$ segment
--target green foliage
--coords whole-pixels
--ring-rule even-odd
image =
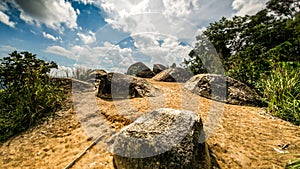
[[[298,159],[296,160],[291,162],[285,166],[285,169],[299,169],[300,167],[300,159]]]
[[[300,14],[299,10],[300,0],[271,0],[266,4],[266,8],[251,16],[235,16],[231,19],[223,18],[219,21],[211,24],[203,33],[203,35],[198,35],[196,38],[206,36],[215,49],[222,62],[227,75],[245,83],[257,91],[260,95],[264,97],[269,104],[269,109],[277,116],[299,125],[299,92],[299,87],[300,81],[299,77],[300,45]],[[212,46],[207,46],[207,42],[203,43],[201,42],[196,44],[195,48],[189,54],[190,58],[183,62],[196,74],[207,72],[207,63],[214,63],[209,60],[210,56],[206,51]]]
[[[284,62],[277,64],[276,68],[274,69],[270,75],[261,80],[262,87],[264,96],[268,101],[268,105],[269,109],[274,115],[298,125],[300,125],[300,63],[288,63]]]
[[[57,68],[57,66],[54,62],[48,63],[42,60],[36,58],[36,56],[28,52],[23,52],[19,53],[15,51],[9,55],[11,56],[0,59],[0,77],[2,88],[3,88],[0,93],[0,141],[6,139],[14,134],[25,130],[37,123],[44,117],[50,114],[61,106],[61,102],[63,98],[63,92],[56,86],[51,84],[49,74],[51,68]]]
[[[188,59],[184,59],[184,64],[191,72],[195,74],[206,73],[213,73],[220,74],[224,72],[217,53],[214,47],[209,41],[205,35],[200,35],[196,37],[197,40],[196,44],[197,48],[193,49],[189,54],[190,58]]]

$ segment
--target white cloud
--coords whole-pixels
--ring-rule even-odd
[[[232,7],[236,12],[233,14],[236,15],[243,16],[248,15],[252,15],[259,11],[260,10],[264,8],[265,8],[266,5],[265,5],[268,0],[234,0],[232,3]]]
[[[56,41],[61,40],[61,37],[56,37],[53,35],[49,34],[45,32],[43,32],[43,37],[44,37],[51,40]]]
[[[20,18],[29,23],[34,24],[40,25],[43,24],[50,28],[55,30],[59,30],[61,34],[64,30],[63,24],[64,25],[70,29],[74,29],[78,27],[76,22],[77,18],[77,14],[73,7],[72,8],[71,3],[64,0],[25,0],[27,1],[19,0],[15,0],[16,5],[20,10],[21,11]]]
[[[94,33],[91,31],[89,31],[88,34],[78,33],[77,32],[78,37],[82,40],[84,44],[90,44],[95,42],[96,41],[96,37],[95,33]]]
[[[51,46],[46,49],[45,52],[54,54],[67,57],[71,59],[76,60],[78,65],[83,65],[87,67],[94,68],[104,68],[108,71],[114,71],[118,69],[122,70],[122,71],[126,69],[127,71],[128,66],[134,62],[123,63],[126,62],[123,60],[135,60],[133,59],[132,58],[132,50],[127,48],[122,49],[117,45],[110,44],[109,42],[105,42],[103,46],[94,47],[84,46],[80,46],[76,45],[69,48],[65,48],[60,46]],[[122,63],[123,65],[120,64]]]
[[[15,24],[17,23],[15,23],[11,21],[10,22],[9,16],[4,13],[1,11],[0,12],[0,22],[1,22],[11,27],[15,27]]]
[[[67,50],[64,48],[60,46],[51,46],[47,48],[45,52],[54,54],[68,57],[69,58],[74,59],[71,51]]]
[[[167,15],[179,17],[183,17],[187,16],[191,14],[191,12],[196,11],[200,9],[200,1],[198,0],[176,0],[178,1],[170,0],[163,0],[163,1],[165,8],[164,13]]]

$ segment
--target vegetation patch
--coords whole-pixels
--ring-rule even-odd
[[[52,62],[48,63],[39,59],[34,55],[28,52],[19,52],[15,51],[8,56],[0,60],[0,80],[1,84],[0,101],[0,141],[7,139],[17,133],[21,132],[38,123],[45,117],[54,112],[61,107],[61,104],[64,97],[62,90],[58,86],[51,83],[51,79],[48,74],[51,68],[57,68],[56,63]]]

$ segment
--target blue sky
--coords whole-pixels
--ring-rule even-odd
[[[154,63],[159,63],[167,65],[174,63],[180,64],[192,48],[195,42],[195,36],[201,32],[211,22],[218,21],[222,16],[231,17],[234,15],[239,15],[252,14],[265,7],[266,0],[147,0],[75,0],[71,1],[59,0],[1,0],[0,5],[0,57],[5,57],[14,50],[21,51],[28,51],[38,55],[40,58],[57,62],[62,68],[78,66],[79,65],[87,67],[105,69],[108,71],[124,71],[131,64],[138,61],[144,61],[149,67]]]

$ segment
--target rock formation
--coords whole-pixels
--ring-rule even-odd
[[[133,75],[138,77],[147,78],[151,78],[155,75],[150,68],[145,65],[145,64],[141,62],[138,62],[133,64],[128,68],[127,73],[127,75]]]
[[[192,73],[182,68],[178,67],[174,68],[171,68],[164,70],[158,74],[153,77],[153,80],[159,81],[170,82],[185,82],[191,78],[192,77]]]
[[[163,93],[151,83],[144,79],[136,77],[118,73],[108,73],[107,75],[101,76],[100,83],[98,88],[98,92],[97,96],[101,98],[110,99],[118,98],[122,99],[126,98],[143,97],[154,97],[159,95]]]
[[[160,73],[162,71],[167,69],[168,68],[161,64],[154,64],[153,67],[153,72],[156,74]]]
[[[176,110],[163,108],[144,115],[139,118],[131,124],[112,137],[108,142],[110,145],[110,149],[114,156],[114,162],[117,169],[130,169],[134,168],[153,169],[159,168],[198,169],[211,169],[211,161],[206,143],[199,143],[200,134],[203,129],[203,126],[201,120],[198,115],[192,112],[184,110]]]
[[[224,76],[213,74],[200,74],[194,76],[188,81],[185,83],[184,87],[194,93],[200,96],[215,100],[220,101],[231,104],[240,105],[250,105],[257,106],[262,104],[260,97],[249,87],[245,84],[232,78]]]

